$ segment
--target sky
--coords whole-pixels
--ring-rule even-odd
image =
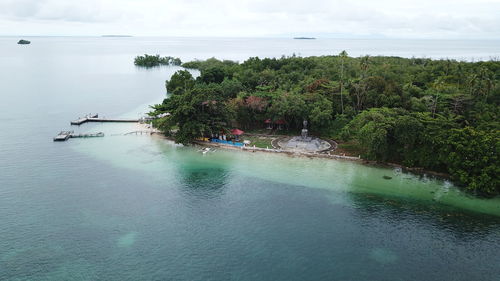
[[[124,34],[138,36],[195,36],[238,37],[276,37],[299,36],[363,38],[455,39],[500,39],[500,0],[309,0],[132,0],[0,0],[0,35],[41,35],[91,36],[109,34]]]

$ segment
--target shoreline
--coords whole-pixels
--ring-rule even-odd
[[[416,167],[415,168],[407,167],[401,164],[368,160],[358,157],[346,155],[329,154],[313,152],[289,151],[275,148],[243,147],[239,147],[215,143],[199,141],[195,141],[194,144],[196,145],[208,147],[216,147],[229,150],[234,150],[245,151],[255,153],[255,152],[266,153],[283,154],[292,157],[320,158],[325,159],[348,161],[356,162],[357,163],[368,166],[391,169],[398,168],[405,172],[421,176],[430,176],[436,179],[451,181],[451,176],[448,174],[424,169]],[[173,138],[163,135],[161,131],[143,123],[137,123],[139,129],[149,131],[151,136],[155,136],[172,141],[176,141]],[[452,182],[457,187],[456,183]],[[275,136],[278,138],[281,136]]]
[[[436,179],[443,180],[452,181],[450,175],[446,173],[438,172],[416,167],[408,167],[400,164],[387,162],[383,162],[368,160],[358,157],[346,155],[329,154],[314,152],[307,152],[293,151],[271,148],[249,147],[250,146],[239,147],[215,143],[199,141],[195,141],[194,144],[196,145],[208,147],[215,147],[230,150],[235,150],[251,152],[282,154],[292,157],[320,158],[325,159],[349,161],[355,162],[367,166],[392,169],[397,168],[401,169],[404,172],[410,173],[421,176],[430,176]],[[151,136],[157,135],[155,136],[172,141],[176,141],[173,138],[165,136],[161,131],[144,123],[137,123],[139,129],[149,131]],[[456,186],[458,187],[457,183],[451,182]],[[284,136],[273,136],[279,138]]]
[[[245,151],[254,153],[255,152],[267,153],[284,154],[290,157],[322,158],[323,159],[339,160],[355,162],[367,166],[383,168],[398,168],[405,172],[413,173],[413,174],[421,176],[429,176],[441,180],[452,180],[449,174],[432,171],[419,168],[413,168],[394,163],[373,161],[364,159],[359,157],[338,155],[336,154],[328,154],[304,152],[282,150],[280,149],[270,149],[254,147],[239,147],[226,145],[215,143],[211,143],[200,141],[196,141],[194,144],[207,147],[215,147],[230,150],[234,150]],[[174,140],[164,136],[165,139]]]

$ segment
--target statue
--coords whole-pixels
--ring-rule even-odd
[[[307,140],[308,136],[307,137],[308,133],[307,127],[308,123],[307,119],[303,121],[303,128],[301,134],[302,140]]]

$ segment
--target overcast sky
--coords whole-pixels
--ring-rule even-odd
[[[0,35],[82,35],[127,34],[139,36],[221,36],[256,37],[311,35],[321,37],[378,37],[401,38],[500,39],[500,0],[316,0],[154,0],[0,0]]]

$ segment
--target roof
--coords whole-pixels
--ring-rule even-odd
[[[232,129],[231,132],[231,134],[236,135],[241,135],[245,132],[244,131],[237,129]]]

